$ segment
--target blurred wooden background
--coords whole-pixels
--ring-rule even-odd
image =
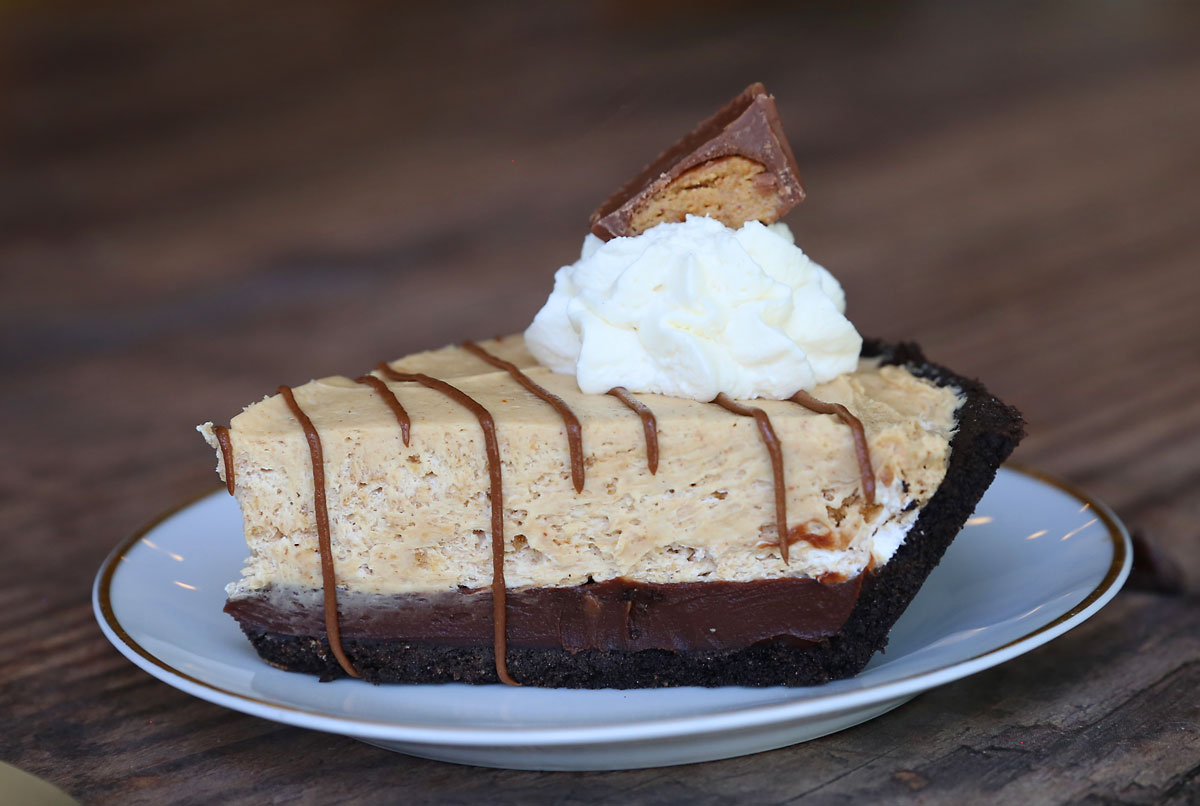
[[[453,800],[670,801],[895,799],[1195,803],[1200,796],[1200,615],[1200,6],[1180,3],[917,3],[704,4],[624,2],[593,4],[232,3],[19,3],[0,6],[0,527],[6,560],[1,570],[0,757],[47,778],[88,802],[200,802]],[[1185,596],[1128,591],[1084,627],[1024,658],[928,694],[874,722],[803,746],[691,768],[603,774],[535,774],[456,768],[239,715],[181,694],[136,670],[103,641],[87,604],[91,577],[109,548],[155,514],[214,481],[212,457],[191,426],[227,418],[280,383],[362,370],[381,357],[524,328],[549,291],[554,269],[576,257],[590,210],[650,157],[753,79],[776,94],[810,197],[787,218],[803,247],[844,283],[853,320],[864,334],[919,340],[932,358],[976,376],[1027,414],[1030,433],[1016,459],[1064,477],[1105,500],[1184,574]]]

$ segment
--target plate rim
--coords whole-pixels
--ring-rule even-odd
[[[243,694],[206,681],[174,667],[138,643],[122,626],[111,603],[111,587],[116,570],[136,543],[161,524],[199,502],[225,492],[224,487],[211,488],[188,497],[154,517],[116,545],[101,564],[92,586],[93,612],[105,636],[121,654],[151,676],[179,690],[223,707],[286,724],[356,737],[422,744],[519,747],[535,744],[576,745],[658,739],[701,734],[836,715],[894,699],[905,698],[980,672],[1041,646],[1087,620],[1109,602],[1123,586],[1132,565],[1132,547],[1127,528],[1104,503],[1058,477],[1020,463],[1005,463],[1000,470],[1031,478],[1067,494],[1091,509],[1106,529],[1113,549],[1109,567],[1093,589],[1063,614],[1002,645],[962,660],[854,691],[822,694],[790,701],[743,706],[715,713],[668,717],[592,726],[555,727],[489,726],[468,727],[431,725],[338,716]]]

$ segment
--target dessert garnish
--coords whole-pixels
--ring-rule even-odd
[[[635,236],[659,224],[683,221],[688,214],[708,215],[734,229],[753,219],[770,225],[803,200],[805,194],[794,157],[784,133],[773,96],[769,95],[761,83],[754,83],[658,157],[591,214],[591,231],[604,241],[619,236]]]

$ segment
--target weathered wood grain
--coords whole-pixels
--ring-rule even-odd
[[[1198,803],[1200,786],[1200,308],[1200,10],[1188,4],[1072,4],[1013,9],[1007,3],[777,6],[760,18],[710,5],[681,19],[678,3],[411,8],[374,3],[184,4],[15,4],[0,14],[0,543],[6,552],[0,571],[0,756],[90,802],[649,802]],[[608,773],[549,774],[461,768],[391,754],[347,739],[283,727],[209,705],[158,683],[125,661],[100,637],[87,604],[91,578],[107,550],[140,523],[213,480],[213,459],[190,429],[285,383],[365,369],[384,356],[523,328],[548,292],[553,269],[575,257],[591,206],[711,107],[756,78],[776,93],[810,196],[789,218],[803,246],[843,280],[854,320],[865,333],[919,340],[935,359],[980,377],[1027,413],[1031,433],[1016,457],[1087,487],[1181,565],[1187,594],[1175,598],[1128,591],[1088,624],[1025,657],[927,694],[875,721],[811,743],[747,758],[674,769]]]

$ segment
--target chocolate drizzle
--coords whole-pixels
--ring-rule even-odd
[[[442,394],[458,403],[475,415],[483,432],[490,480],[491,538],[493,569],[492,594],[493,649],[496,672],[501,682],[510,685],[519,685],[507,672],[507,629],[506,586],[504,574],[504,558],[505,554],[503,520],[502,473],[494,419],[487,409],[461,390],[444,381],[423,374],[398,372],[381,361],[377,366],[378,371],[391,380],[403,382],[415,382]]]
[[[535,382],[526,375],[515,365],[492,354],[474,342],[467,341],[462,344],[463,348],[490,364],[505,371],[526,389],[553,407],[562,419],[566,430],[570,459],[572,480],[577,493],[582,493],[584,486],[584,466],[582,452],[582,429],[578,419],[568,405],[563,400]]]
[[[322,573],[325,627],[331,650],[343,670],[352,677],[358,678],[359,674],[345,654],[341,643],[337,601],[337,587],[331,547],[330,530],[326,499],[323,453],[320,437],[311,420],[297,403],[290,386],[279,386],[278,391],[303,429],[309,448],[313,474],[314,490],[314,509],[318,533],[318,544]]]
[[[638,415],[642,423],[645,437],[648,466],[652,475],[656,474],[659,461],[659,451],[656,419],[652,411],[642,403],[634,398],[625,387],[619,386],[608,391],[608,395],[614,396]]]
[[[786,565],[789,561],[787,520],[786,513],[786,492],[781,444],[776,435],[768,415],[760,408],[745,406],[734,401],[725,394],[721,392],[712,402],[737,415],[754,418],[759,428],[761,439],[770,456],[774,480],[774,491],[778,540],[781,556]]]
[[[406,411],[396,396],[382,380],[372,375],[366,375],[355,379],[357,383],[371,386],[392,411],[396,417],[401,429],[403,443],[406,447],[410,445],[411,421]]]
[[[229,494],[234,496],[235,488],[235,482],[232,447],[229,430],[226,426],[213,426],[213,432],[218,442],[222,454],[226,485]]]
[[[840,418],[851,430],[855,452],[859,467],[865,502],[870,506],[875,505],[875,479],[864,429],[860,420],[852,414],[843,405],[824,402],[801,390],[791,397],[790,400],[816,413],[834,415]]]

